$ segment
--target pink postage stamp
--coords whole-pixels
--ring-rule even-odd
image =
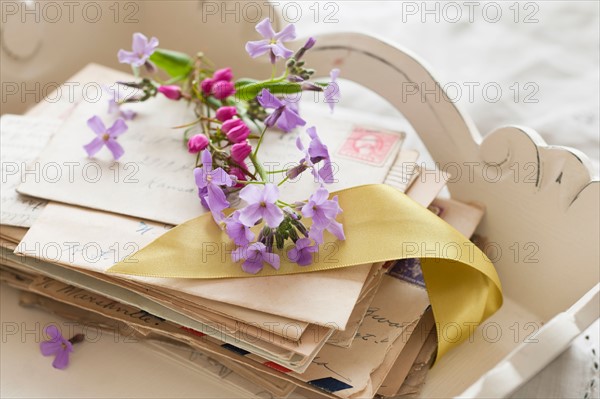
[[[352,131],[346,140],[338,150],[338,155],[378,166],[384,165],[387,159],[396,149],[403,136],[402,134],[366,128],[358,126],[354,126]]]

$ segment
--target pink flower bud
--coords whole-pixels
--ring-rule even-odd
[[[220,121],[224,122],[231,119],[231,118],[237,114],[237,110],[236,107],[232,106],[224,106],[217,109],[216,114],[216,119],[220,120]]]
[[[213,84],[211,92],[216,99],[222,100],[234,94],[235,92],[235,88],[233,83],[228,81],[218,81]]]
[[[231,149],[231,158],[237,163],[244,166],[244,160],[248,157],[252,150],[252,148],[247,141],[245,141],[233,145]]]
[[[158,92],[162,93],[166,97],[172,100],[179,100],[182,96],[181,89],[179,86],[175,85],[169,85],[165,86],[161,86],[158,88]]]
[[[226,135],[229,140],[234,143],[239,143],[245,141],[250,134],[250,130],[248,126],[240,119],[231,119],[223,123],[221,129]]]
[[[209,139],[203,134],[197,134],[193,136],[188,140],[188,149],[189,153],[193,153],[194,154],[199,152],[203,150],[207,147],[209,143]]]
[[[205,78],[201,83],[200,87],[203,93],[207,95],[209,95],[213,86],[214,82],[214,80],[209,78]]]
[[[214,82],[220,81],[230,81],[233,79],[233,75],[231,69],[232,68],[224,68],[218,70],[214,72],[213,77]]]

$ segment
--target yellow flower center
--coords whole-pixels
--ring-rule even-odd
[[[102,138],[104,141],[108,141],[110,137],[111,136],[107,133],[104,133],[102,137]]]

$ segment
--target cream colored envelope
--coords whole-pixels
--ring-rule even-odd
[[[96,101],[82,101],[73,111],[38,158],[39,164],[75,165],[73,173],[61,173],[57,178],[36,180],[28,177],[18,190],[22,194],[171,224],[179,224],[206,212],[200,204],[192,172],[196,157],[185,150],[182,140],[183,130],[173,130],[172,127],[190,123],[196,120],[191,108],[184,103],[169,100],[160,95],[150,101],[126,105],[139,114],[134,120],[126,122],[129,128],[118,140],[125,149],[125,154],[118,162],[114,162],[110,153],[104,148],[93,158],[88,158],[82,147],[96,136],[86,125],[86,121],[94,115],[101,116],[108,128],[116,118],[107,114],[106,98]],[[329,147],[334,162],[335,182],[331,189],[338,189],[366,183],[382,183],[393,164],[404,138],[404,134],[358,127],[344,120],[308,116],[308,126],[317,125],[322,139]],[[288,167],[302,158],[302,153],[295,147],[296,133],[284,134],[270,131],[262,145],[262,160],[269,171]],[[306,199],[317,185],[309,172],[283,190],[283,198],[292,201]],[[119,80],[132,80],[131,76],[106,68],[97,66],[88,72],[99,85],[112,85]],[[275,180],[284,176],[272,175]]]

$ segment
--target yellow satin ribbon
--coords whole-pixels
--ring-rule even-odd
[[[135,254],[110,268],[108,273],[169,278],[196,278],[201,279],[270,276],[318,271],[407,258],[420,258],[422,270],[438,331],[438,358],[469,337],[474,328],[498,309],[502,303],[501,283],[493,265],[483,252],[447,223],[397,190],[387,185],[377,184],[356,187],[336,192],[343,212],[337,217],[344,227],[346,241],[338,241],[328,232],[313,265],[302,267],[289,260],[285,251],[278,251],[282,263],[278,271],[267,265],[255,276],[241,271],[241,263],[232,262],[229,252],[234,249],[229,238],[214,222],[210,214],[206,214],[175,227]]]

